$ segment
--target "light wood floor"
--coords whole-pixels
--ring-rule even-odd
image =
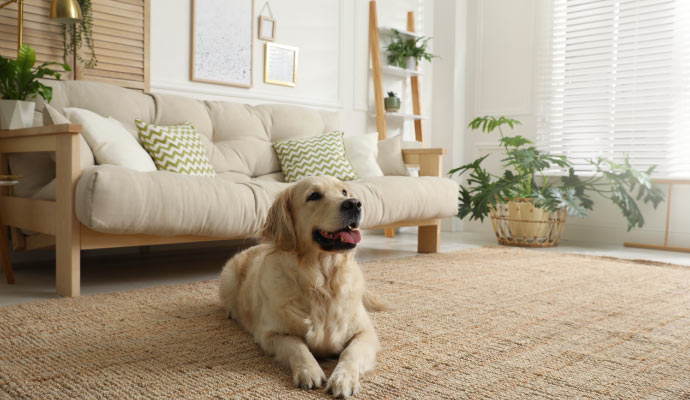
[[[86,252],[82,262],[82,295],[110,292],[154,286],[212,279],[216,279],[226,260],[239,250],[248,246],[251,242],[223,242],[202,247],[198,245],[182,246],[160,246],[142,250],[136,248]],[[16,285],[5,284],[4,275],[0,276],[0,306],[56,297],[55,292],[54,263],[50,251],[41,254],[17,255],[15,263]],[[563,241],[557,248],[536,250],[534,251],[558,251],[634,259],[644,259],[690,266],[690,254],[626,248],[615,245],[596,245],[588,243]],[[414,228],[410,228],[398,234],[395,239],[385,238],[382,233],[366,233],[358,250],[358,259],[361,263],[371,260],[398,258],[416,255],[417,240]],[[441,252],[448,252],[477,247],[497,245],[494,238],[482,234],[455,232],[442,232]]]

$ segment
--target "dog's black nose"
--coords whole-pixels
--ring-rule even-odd
[[[341,205],[341,210],[345,212],[360,211],[362,207],[362,204],[358,199],[352,198],[348,199],[346,199]]]

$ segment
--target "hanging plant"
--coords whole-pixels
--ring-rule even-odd
[[[75,55],[78,62],[88,69],[96,67],[98,61],[95,52],[93,38],[93,17],[92,4],[91,0],[80,0],[83,19],[77,23],[73,24],[61,24],[61,30],[63,38],[63,46],[64,50],[63,57],[65,63],[68,63],[68,56]],[[86,44],[90,54],[88,59],[82,58],[79,52],[83,44]]]

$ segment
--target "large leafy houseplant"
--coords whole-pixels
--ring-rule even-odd
[[[400,31],[392,28],[393,39],[386,48],[388,55],[388,61],[390,65],[394,65],[403,68],[410,68],[412,67],[407,65],[407,59],[412,58],[418,63],[423,60],[430,61],[436,56],[428,52],[428,43],[431,38],[430,37],[420,36],[415,38],[405,39],[401,36]]]
[[[590,160],[594,174],[583,177],[576,175],[572,164],[565,156],[554,154],[537,149],[530,140],[519,135],[504,136],[503,127],[514,128],[520,121],[503,117],[484,116],[475,119],[468,125],[472,129],[487,133],[497,130],[500,136],[499,140],[506,157],[502,159],[504,170],[502,175],[492,174],[480,164],[489,156],[483,156],[472,162],[450,170],[449,175],[468,174],[466,184],[461,186],[458,218],[469,217],[483,221],[498,205],[518,199],[531,203],[534,207],[552,212],[564,209],[571,215],[585,217],[595,204],[590,195],[596,193],[611,201],[619,208],[627,222],[628,230],[643,226],[645,221],[637,202],[650,203],[655,207],[664,199],[663,193],[653,185],[650,176],[655,167],[651,167],[645,171],[639,171],[632,167],[627,156],[621,164],[602,158]],[[555,178],[547,173],[555,170],[568,171],[565,175]]]
[[[50,102],[52,98],[52,88],[38,81],[39,78],[51,77],[60,80],[62,71],[49,68],[53,66],[59,66],[66,71],[70,70],[69,65],[50,62],[36,66],[36,55],[34,49],[27,45],[21,45],[16,59],[0,57],[0,95],[2,99],[0,103],[0,113],[2,125],[2,129],[11,129],[32,126],[34,103],[29,101],[39,96],[43,98],[46,102]]]

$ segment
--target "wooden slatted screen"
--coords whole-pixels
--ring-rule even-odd
[[[93,18],[93,35],[98,64],[94,69],[86,69],[72,60],[68,62],[75,71],[76,79],[104,82],[124,87],[149,91],[149,42],[150,0],[92,0]],[[36,49],[38,62],[54,61],[62,63],[63,43],[59,24],[52,22],[49,17],[50,0],[24,0],[24,42]],[[13,4],[0,10],[0,55],[14,57],[16,53],[17,19],[17,5]],[[88,50],[82,46],[82,58],[88,58]],[[64,77],[72,80],[73,73]]]
[[[63,43],[60,25],[50,20],[49,15],[50,0],[24,0],[23,37],[23,43],[27,44],[35,49],[38,63],[47,62],[63,62]],[[6,57],[16,57],[17,49],[17,4],[11,4],[0,10],[0,54]],[[72,73],[65,75],[65,79],[72,79]]]
[[[93,31],[94,45],[99,64],[94,69],[86,69],[79,65],[77,67],[77,79],[99,81],[130,88],[140,89],[145,91],[149,91],[149,38],[150,0],[92,0],[93,16]],[[87,49],[83,48],[82,58],[88,57]]]

